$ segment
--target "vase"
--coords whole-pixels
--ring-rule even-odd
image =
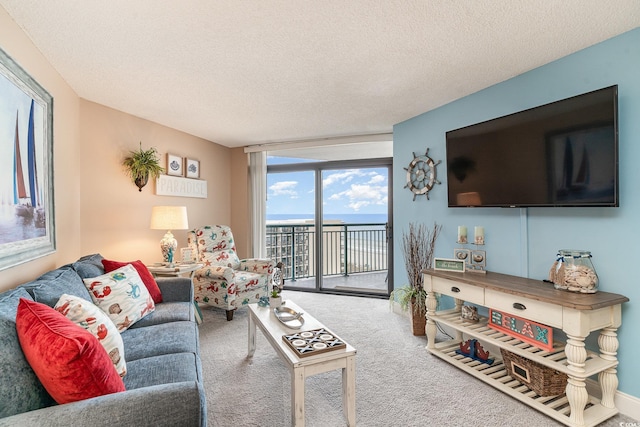
[[[139,188],[139,192],[141,192],[143,187],[148,183],[149,175],[147,174],[143,174],[145,175],[140,175],[136,177],[134,181],[136,186]]]
[[[281,296],[275,297],[271,297],[270,295],[269,300],[269,304],[272,308],[279,307],[282,305],[282,298]]]
[[[426,310],[419,310],[421,309],[414,306],[415,302],[415,298],[412,298],[409,308],[410,317],[412,325],[412,332],[414,336],[426,336]]]

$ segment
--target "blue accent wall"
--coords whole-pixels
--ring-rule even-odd
[[[402,235],[410,222],[420,222],[432,226],[435,221],[444,227],[436,246],[435,256],[452,258],[458,225],[466,225],[472,240],[474,225],[485,226],[487,270],[543,280],[547,275],[559,248],[590,250],[600,281],[599,290],[626,295],[631,301],[623,305],[623,325],[619,330],[619,391],[640,398],[640,370],[636,369],[637,356],[640,352],[640,272],[636,268],[640,263],[640,28],[623,34],[398,124],[394,125],[394,218],[395,286],[399,287],[407,283],[400,244]],[[465,126],[601,88],[618,84],[619,98],[619,186],[620,208],[447,208],[445,132]],[[431,158],[444,161],[437,167],[438,179],[443,183],[434,187],[427,200],[423,195],[412,201],[413,194],[406,188],[406,168],[415,153],[423,154],[428,146]]]

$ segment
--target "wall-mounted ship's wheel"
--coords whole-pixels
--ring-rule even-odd
[[[403,168],[407,171],[407,183],[404,188],[409,188],[414,194],[413,198],[414,202],[418,195],[425,195],[429,200],[428,192],[432,189],[435,184],[442,184],[436,178],[436,166],[441,163],[441,161],[433,162],[435,161],[428,156],[428,147],[424,155],[417,155],[413,153],[414,157],[407,168]]]

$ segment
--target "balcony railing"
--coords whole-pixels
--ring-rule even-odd
[[[316,265],[316,227],[312,224],[301,223],[297,224],[288,223],[268,224],[266,238],[267,256],[277,261],[282,261],[285,266],[284,274],[286,279],[294,281],[299,278],[313,277],[320,273],[324,276],[342,275],[347,276],[352,273],[374,272],[388,270],[386,223],[348,224],[330,222],[323,224],[322,238],[323,264],[320,269]]]

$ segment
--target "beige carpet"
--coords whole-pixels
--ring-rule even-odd
[[[408,318],[390,311],[387,300],[284,291],[283,298],[292,300],[356,348],[356,424],[363,427],[414,426],[508,426],[543,427],[561,425],[552,419],[528,407],[430,354],[425,350],[426,337],[412,337]],[[258,330],[257,351],[252,359],[247,359],[247,309],[237,310],[233,321],[227,322],[223,310],[203,308],[204,323],[200,326],[201,351],[208,406],[208,426],[213,427],[250,426],[269,427],[290,426],[290,375],[284,364]],[[340,371],[310,377],[306,383],[306,426],[311,427],[330,427],[347,425],[342,413]],[[609,427],[619,427],[621,422],[635,422],[628,417],[616,416],[601,425]]]

